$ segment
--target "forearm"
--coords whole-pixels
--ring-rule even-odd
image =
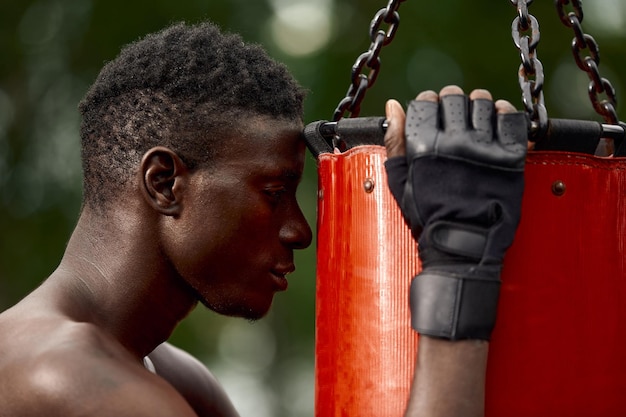
[[[489,342],[480,340],[471,340],[451,341],[421,335],[419,340],[418,351],[410,398],[405,417],[482,417],[484,413],[485,376]]]
[[[458,86],[443,87],[439,95],[431,91],[421,92],[410,105],[406,116],[397,102],[388,102],[386,115],[389,121],[385,142],[389,158],[386,163],[389,187],[413,235],[418,242],[422,271],[413,279],[410,290],[411,320],[412,328],[420,334],[414,379],[405,417],[482,417],[484,413],[485,383],[489,341],[496,319],[500,282],[500,272],[505,253],[513,240],[520,216],[524,177],[523,172],[527,147],[527,117],[507,102],[499,101],[494,105],[491,94],[484,90],[474,90],[468,98]]]

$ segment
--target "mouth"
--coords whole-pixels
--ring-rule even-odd
[[[286,276],[295,270],[294,266],[290,266],[285,268],[277,268],[272,270],[271,273],[277,291],[285,291],[288,287],[288,282]]]

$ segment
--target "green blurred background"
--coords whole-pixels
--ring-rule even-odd
[[[0,310],[5,310],[41,282],[56,267],[78,214],[80,199],[80,172],[77,104],[104,62],[115,57],[121,46],[176,21],[212,20],[228,31],[240,33],[246,40],[262,44],[276,59],[284,61],[310,93],[306,103],[305,121],[330,119],[337,104],[347,90],[353,60],[369,47],[368,28],[375,11],[386,5],[387,0],[23,0],[0,0]],[[218,376],[244,416],[313,416],[314,365],[315,246],[297,255],[298,271],[291,276],[289,292],[278,295],[268,318],[252,324],[243,320],[220,317],[199,307],[177,330],[171,340],[201,358]],[[519,55],[511,40],[511,22],[517,14],[510,1],[406,0],[400,7],[401,25],[393,43],[383,49],[381,74],[364,101],[361,115],[382,115],[385,99],[394,97],[405,103],[420,91],[455,83],[466,89],[488,87],[496,97],[505,98],[522,108],[517,77]],[[546,72],[545,94],[549,116],[600,120],[588,104],[586,75],[575,66],[570,49],[572,32],[560,23],[551,1],[543,0],[534,3],[529,10],[541,21],[541,41],[537,50]],[[619,96],[623,97],[626,29],[626,4],[621,0],[597,0],[585,3],[583,26],[601,44],[601,74],[610,79]],[[311,225],[315,223],[316,181],[315,162],[310,156],[299,196]],[[618,106],[620,118],[625,120],[626,111]]]

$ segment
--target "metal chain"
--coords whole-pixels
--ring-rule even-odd
[[[574,31],[575,36],[572,42],[572,50],[574,57],[576,63],[580,69],[587,73],[590,80],[588,91],[591,103],[595,111],[609,124],[618,124],[619,120],[616,110],[617,103],[615,90],[608,79],[601,77],[598,66],[600,62],[599,51],[598,45],[592,36],[584,33],[581,24],[583,20],[582,0],[555,0],[555,5],[559,16],[562,23]],[[565,12],[565,6],[569,5],[571,3],[573,10],[569,12]],[[606,98],[600,99],[599,94],[605,94]],[[582,56],[584,50],[588,51],[588,55]]]
[[[536,49],[540,39],[539,25],[537,19],[529,13],[528,7],[534,0],[509,0],[517,9],[518,16],[514,20],[512,24],[512,34],[513,40],[520,53],[522,63],[519,68],[518,73],[519,84],[522,91],[522,100],[531,121],[531,139],[536,136],[541,136],[548,126],[548,118],[543,95],[544,75],[543,66],[538,58]]]
[[[379,55],[383,46],[387,45],[392,41],[399,26],[399,16],[398,9],[400,4],[406,0],[389,0],[387,6],[378,11],[371,22],[369,32],[371,44],[368,50],[360,55],[352,67],[351,79],[351,83],[345,97],[340,101],[333,115],[333,121],[337,121],[345,116],[346,112],[350,112],[350,117],[355,117],[359,116],[361,103],[367,90],[374,84],[379,73],[381,61]],[[388,25],[387,30],[380,28],[384,24]]]

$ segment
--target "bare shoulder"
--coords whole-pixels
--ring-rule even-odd
[[[231,417],[238,417],[239,415],[220,384],[207,368],[198,360],[186,352],[168,343],[163,343],[154,350],[149,356],[154,365],[157,374],[169,382],[186,400],[200,417],[210,416]]]
[[[84,324],[59,323],[61,328],[55,331],[48,330],[46,323],[35,323],[42,333],[37,337],[26,337],[10,343],[0,342],[0,414],[4,417],[55,416],[121,416],[177,416],[192,417],[197,416],[181,395],[161,378],[148,372],[141,364],[121,349],[108,345],[91,326]]]

